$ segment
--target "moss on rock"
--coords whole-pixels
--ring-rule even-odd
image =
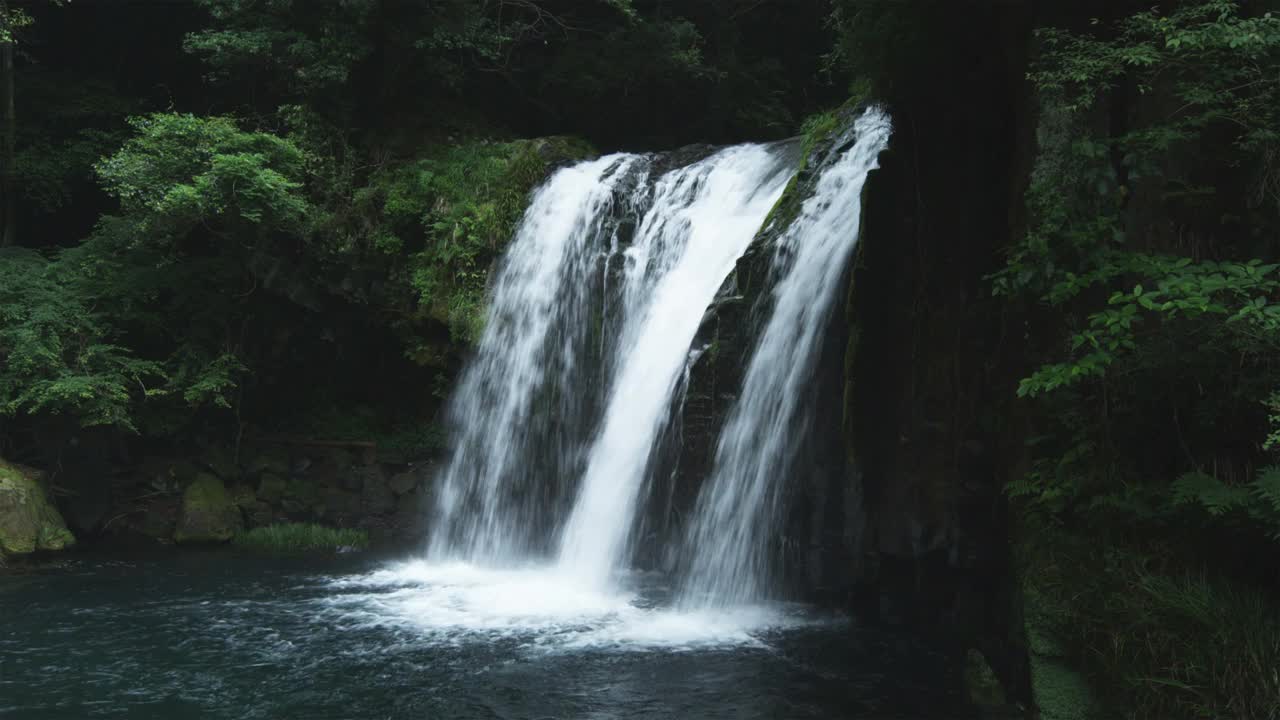
[[[195,543],[224,542],[230,540],[242,526],[241,512],[221,481],[214,474],[200,473],[184,492],[179,519],[174,534],[174,540],[179,543]]]
[[[1006,692],[986,658],[980,651],[970,648],[965,655],[964,680],[966,693],[971,704],[980,708],[1001,708],[1007,703]]]
[[[62,550],[74,544],[76,539],[68,529],[61,515],[50,501],[41,482],[41,474],[35,470],[0,460],[0,554],[25,554],[41,550]]]

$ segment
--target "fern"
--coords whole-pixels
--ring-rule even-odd
[[[1215,517],[1220,517],[1230,512],[1247,506],[1250,500],[1250,494],[1248,489],[1228,486],[1211,476],[1199,471],[1184,474],[1175,481],[1172,486],[1175,505],[1196,505]]]

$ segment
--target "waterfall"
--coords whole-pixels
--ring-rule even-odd
[[[663,175],[656,184],[652,202],[640,223],[633,245],[627,250],[622,293],[627,310],[616,353],[617,369],[600,429],[592,447],[576,503],[563,532],[559,565],[564,574],[590,586],[607,587],[611,572],[628,558],[628,540],[633,527],[635,510],[655,441],[668,419],[670,403],[704,313],[791,178],[785,156],[766,146],[746,145],[727,148],[699,162]]]
[[[492,299],[480,344],[452,398],[449,416],[452,452],[437,482],[437,507],[429,555],[498,564],[518,563],[533,555],[555,521],[559,475],[574,472],[581,452],[572,423],[582,421],[591,381],[589,362],[591,312],[601,304],[590,278],[603,250],[616,245],[616,225],[611,220],[617,190],[640,162],[636,156],[613,155],[557,171],[534,195],[493,283]]]
[[[861,208],[860,196],[868,173],[877,166],[877,157],[887,145],[891,130],[889,118],[879,109],[870,109],[836,142],[835,150],[848,146],[820,168],[814,194],[804,202],[796,219],[777,239],[773,262],[773,289],[767,300],[773,306],[751,356],[739,398],[731,410],[718,444],[711,476],[701,491],[684,552],[692,558],[681,592],[681,604],[696,607],[745,605],[763,599],[771,584],[772,564],[769,550],[777,545],[779,505],[799,441],[809,430],[805,402],[825,328],[846,266],[857,240]]]
[[[627,540],[653,446],[666,422],[674,391],[685,368],[693,339],[705,311],[790,178],[791,158],[777,146],[744,145],[726,148],[698,162],[651,177],[654,156],[614,155],[559,170],[536,192],[496,276],[485,331],[450,405],[451,454],[439,479],[429,557],[511,567],[539,559],[560,546],[560,569],[585,585],[605,587],[611,569],[625,561]],[[630,224],[636,228],[629,238],[622,228]]]

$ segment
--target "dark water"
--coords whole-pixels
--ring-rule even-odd
[[[906,641],[853,630],[850,623],[792,607],[766,619],[698,617],[661,610],[661,580],[641,577],[630,600],[560,593],[553,578],[535,574],[496,577],[465,569],[442,570],[351,556],[312,560],[268,561],[227,552],[171,552],[142,556],[74,556],[55,565],[0,576],[0,717],[44,719],[113,717],[146,719],[253,718],[469,719],[630,718],[960,718],[942,682],[939,658]]]

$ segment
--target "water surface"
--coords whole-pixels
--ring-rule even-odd
[[[101,717],[196,720],[202,718],[457,718],[461,719],[638,718],[953,718],[955,700],[943,691],[939,658],[905,640],[859,631],[846,619],[795,606],[688,613],[670,609],[663,577],[628,575],[614,595],[575,589],[549,569],[495,571],[355,556],[270,561],[226,551],[168,552],[125,556],[76,554],[52,564],[0,577],[0,717],[46,719]]]

